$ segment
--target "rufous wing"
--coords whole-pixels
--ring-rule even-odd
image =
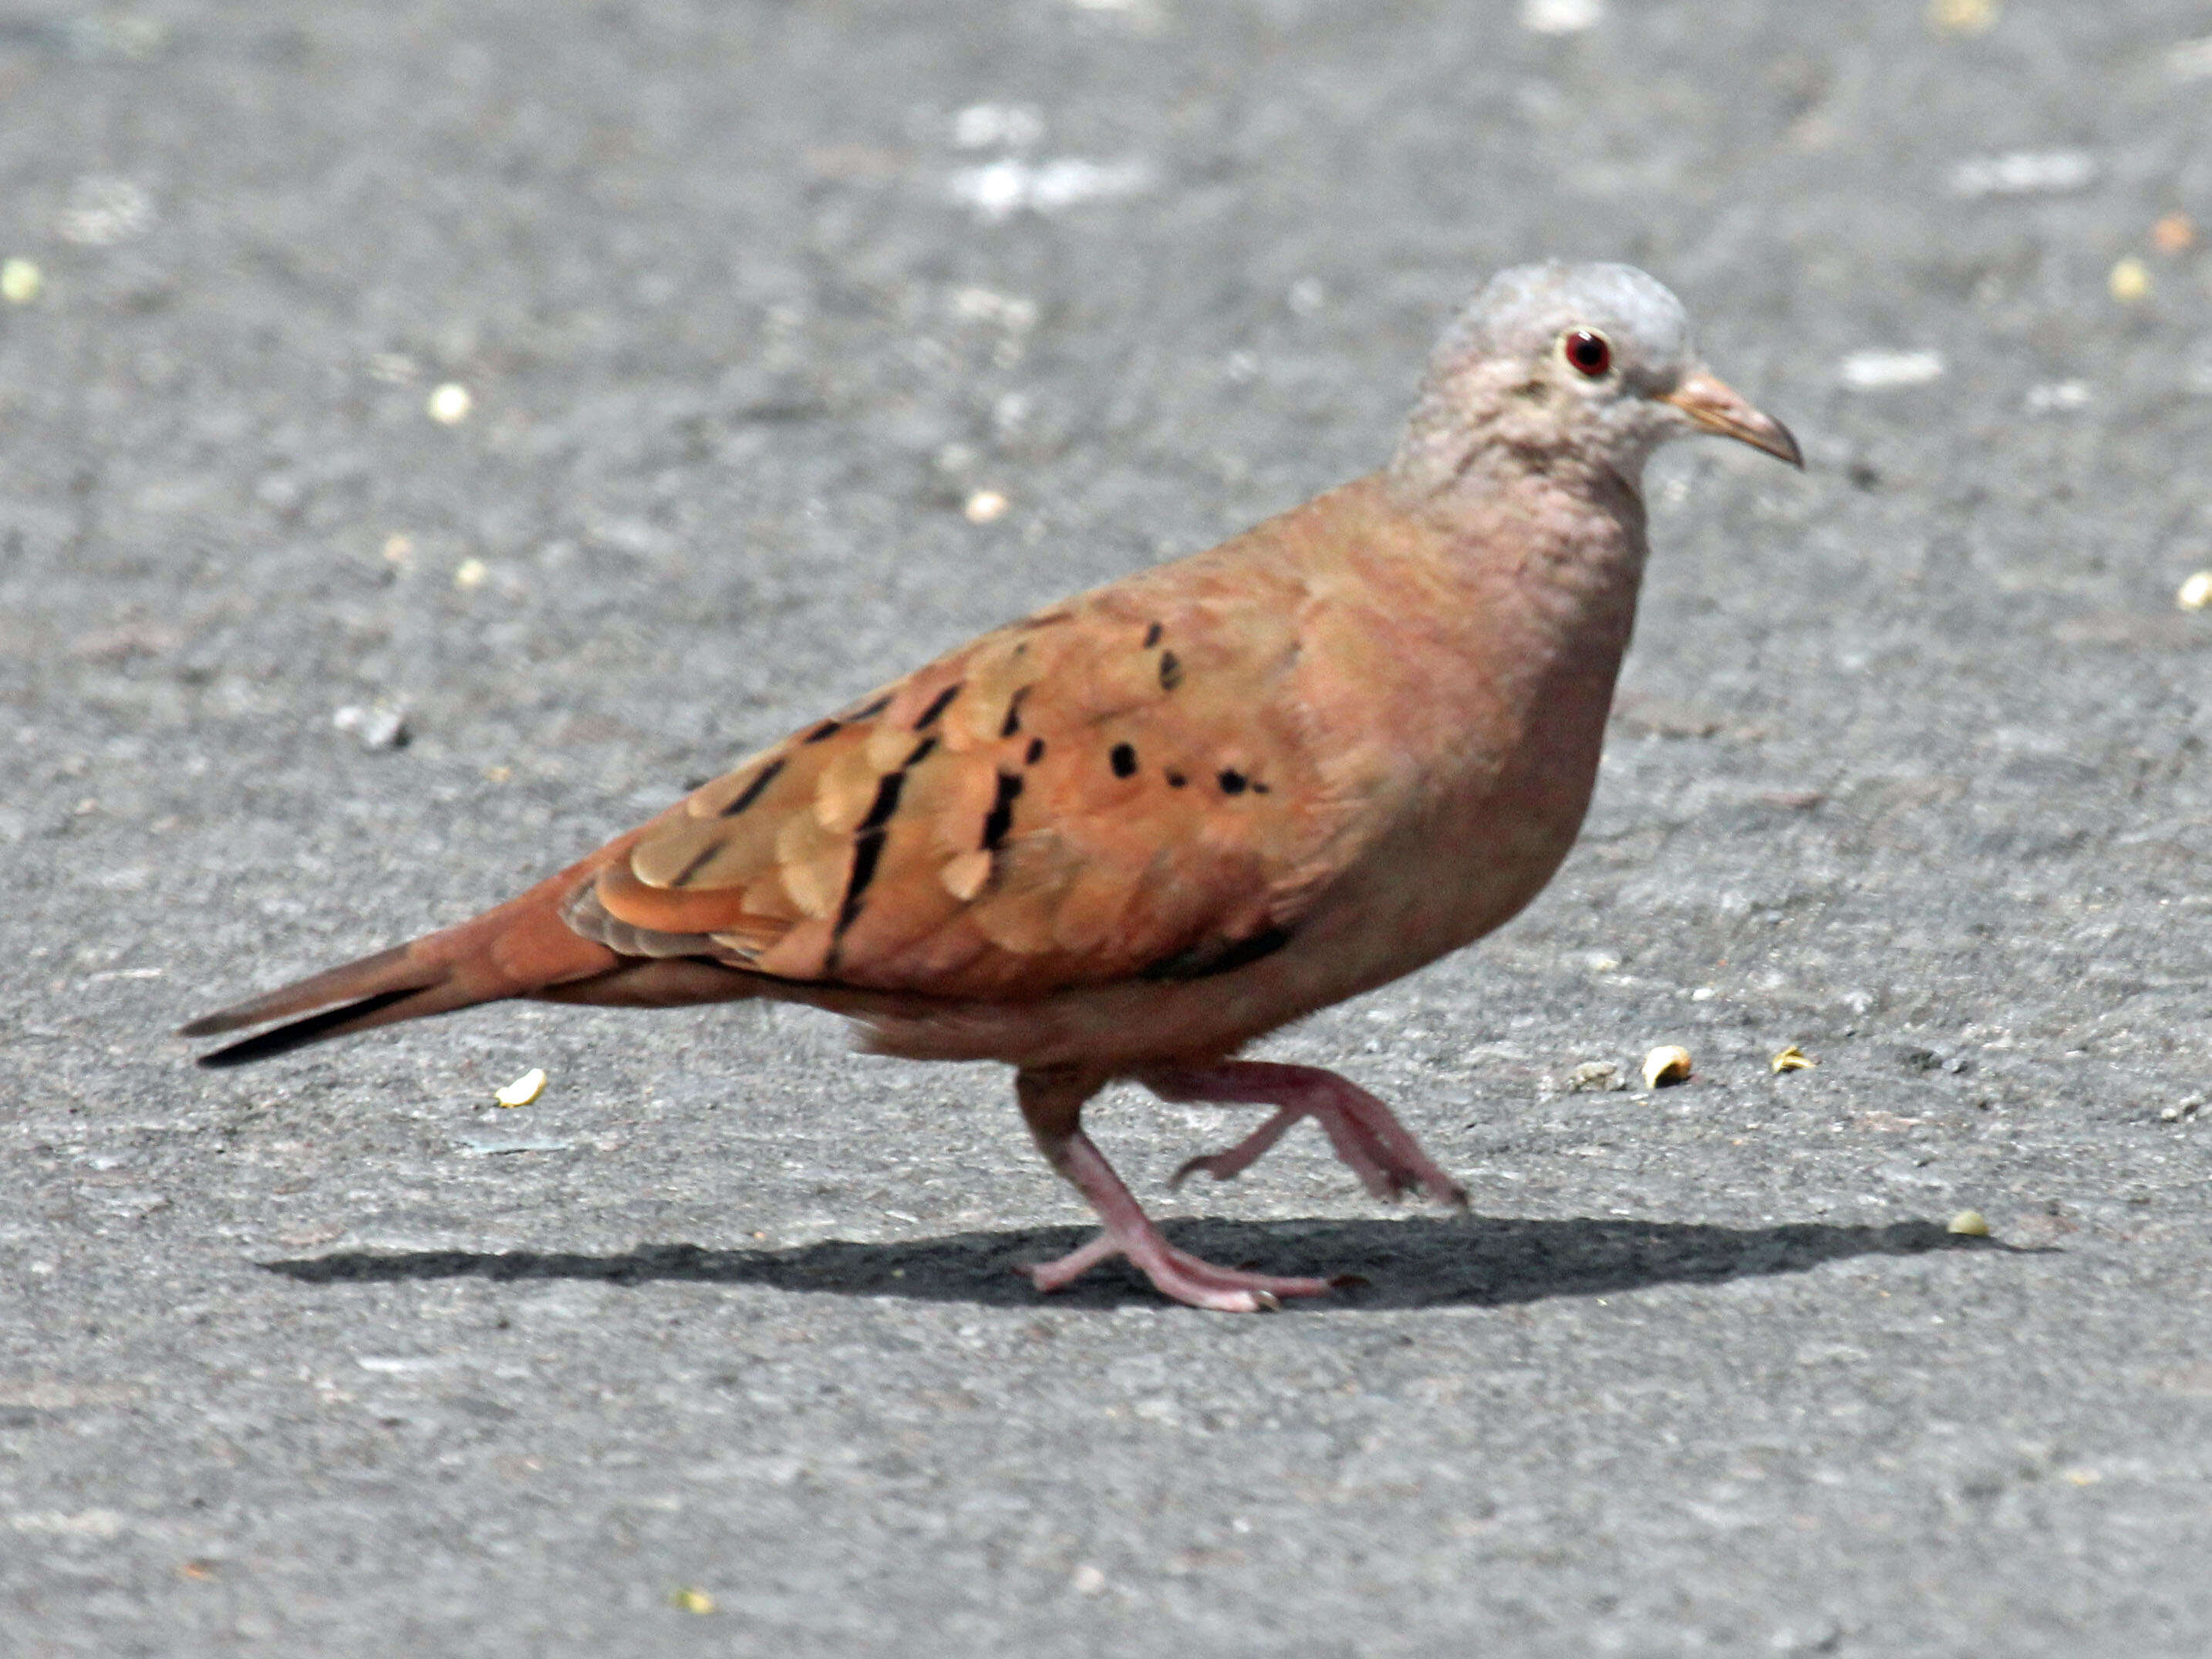
[[[708,956],[769,975],[950,997],[1014,999],[1137,975],[1173,977],[1259,956],[1285,938],[1318,872],[1352,854],[1340,779],[1325,775],[1294,688],[1300,595],[1294,582],[1147,584],[1139,579],[989,634],[704,785],[603,870],[568,907],[571,926],[625,952]]]

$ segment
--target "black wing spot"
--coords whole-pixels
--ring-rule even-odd
[[[1043,757],[1047,750],[1046,740],[1041,737],[1031,738],[1025,752],[1025,764],[1035,765]]]
[[[1118,777],[1126,779],[1134,775],[1139,768],[1138,756],[1133,745],[1127,743],[1115,744],[1109,754],[1109,762],[1114,774]]]
[[[1231,796],[1242,793],[1249,787],[1249,781],[1243,774],[1233,769],[1224,769],[1218,775],[1217,781],[1223,793]]]
[[[1164,630],[1163,624],[1154,620],[1149,626],[1144,638],[1143,648],[1149,649],[1158,645],[1163,635]]]
[[[1185,787],[1188,781],[1186,775],[1180,771],[1170,770],[1164,775],[1166,781],[1170,787],[1179,789]]]
[[[1226,973],[1261,959],[1281,949],[1292,937],[1287,929],[1273,927],[1243,939],[1197,945],[1159,959],[1139,970],[1140,976],[1151,981],[1188,981]]]
[[[718,816],[730,817],[739,815],[753,805],[784,769],[787,762],[780,757],[764,767],[745,787]]]
[[[872,719],[880,714],[887,708],[892,700],[892,694],[886,693],[864,706],[851,712],[843,718],[849,723],[856,723]]]
[[[1250,786],[1254,793],[1257,794],[1267,794],[1271,793],[1271,787],[1266,783],[1255,781]]]
[[[1164,690],[1172,691],[1182,683],[1182,671],[1178,659],[1171,650],[1162,653],[1158,666],[1159,684]]]
[[[908,755],[902,764],[902,770],[913,768],[928,757],[938,744],[938,738],[932,736],[923,739]]]
[[[1015,802],[1024,791],[1024,780],[1019,775],[1001,772],[998,775],[996,798],[983,825],[981,845],[981,850],[995,850],[1003,842],[1012,826]]]
[[[1012,738],[1021,731],[1020,716],[1021,705],[1031,688],[1024,685],[1017,689],[1011,698],[1000,734],[1003,738]]]
[[[936,721],[945,710],[957,697],[963,688],[964,682],[956,682],[939,693],[915,722],[912,729],[917,732],[925,730]]]
[[[817,744],[834,735],[842,729],[843,722],[833,718],[824,720],[807,733],[803,741],[806,744]]]

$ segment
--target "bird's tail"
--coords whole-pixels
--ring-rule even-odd
[[[214,1036],[296,1015],[307,1015],[198,1057],[202,1066],[227,1067],[246,1064],[330,1038],[501,999],[535,996],[611,972],[625,962],[616,952],[575,933],[562,918],[562,905],[604,853],[467,921],[261,994],[183,1025],[179,1034],[187,1037]]]

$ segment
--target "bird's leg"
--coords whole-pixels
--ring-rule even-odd
[[[1220,1310],[1248,1312],[1277,1306],[1282,1297],[1320,1295],[1333,1288],[1331,1279],[1266,1275],[1219,1267],[1170,1245],[1079,1125],[1080,1108],[1102,1083],[1096,1076],[1055,1070],[1024,1070],[1017,1075],[1018,1097],[1030,1134],[1054,1169],[1082,1193],[1104,1224],[1101,1236],[1063,1257],[1023,1269],[1041,1291],[1058,1291],[1113,1254],[1125,1255],[1164,1296],[1190,1305]]]
[[[1263,1104],[1277,1106],[1278,1111],[1246,1139],[1225,1152],[1188,1159],[1170,1180],[1173,1186],[1201,1170],[1220,1181],[1232,1179],[1251,1165],[1300,1119],[1311,1116],[1322,1127],[1338,1157],[1379,1198],[1419,1190],[1438,1200],[1464,1206],[1465,1190],[1431,1160],[1382,1101],[1327,1069],[1256,1061],[1228,1061],[1208,1066],[1160,1068],[1138,1073],[1138,1079],[1164,1100],[1182,1103]]]

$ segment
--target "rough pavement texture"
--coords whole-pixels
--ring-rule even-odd
[[[191,5],[128,12],[15,5],[0,22],[0,248],[44,277],[0,331],[0,1648],[11,1656],[1492,1654],[2199,1655],[2212,1644],[2212,1106],[2206,982],[2212,902],[2212,622],[2172,596],[2212,555],[2212,252],[2153,246],[2160,214],[2212,221],[2212,49],[2200,0],[2007,0],[1987,32],[1943,32],[1919,6],[1620,0],[1587,31],[1546,36],[1496,0],[1025,0]],[[1527,916],[1484,946],[1267,1045],[1383,1091],[1474,1194],[1469,1218],[1390,1213],[1301,1132],[1236,1187],[1162,1194],[1166,1172],[1250,1121],[1115,1097],[1099,1139],[1205,1251],[1286,1269],[1358,1263],[1370,1285],[1273,1318],[1194,1315],[1108,1271],[1047,1302],[1006,1271],[1077,1237],[1083,1213],[1025,1146],[1002,1074],[852,1058],[833,1023],[797,1012],[617,1016],[503,1007],[220,1077],[193,1072],[167,1028],[221,1000],[467,914],[887,672],[1049,597],[1212,540],[1382,457],[1434,327],[1495,265],[1548,253],[1633,258],[1684,295],[1718,369],[1799,430],[1809,476],[1708,443],[1657,464],[1648,605],[1592,823],[1566,872]],[[1577,1065],[1691,1048],[1688,1085],[1567,1091]],[[404,708],[412,743],[375,750],[332,725],[338,708]],[[1934,350],[1943,374],[1879,389],[1886,366],[1854,354]],[[553,1076],[536,1104],[500,1111],[489,1091],[533,1064]],[[425,414],[446,381],[474,399],[457,424]],[[1774,1078],[1767,1057],[1794,1041],[1820,1067]],[[1942,1231],[1972,1206],[1993,1242]]]

